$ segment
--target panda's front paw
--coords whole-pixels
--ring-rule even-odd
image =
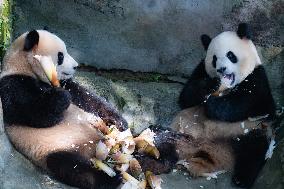
[[[116,126],[117,126],[120,131],[124,131],[128,129],[128,124],[125,119],[124,120],[121,116],[121,118],[116,118],[118,119],[114,121]]]
[[[213,77],[209,83],[210,87],[208,87],[212,89],[213,90],[209,92],[213,92],[217,90],[218,90],[221,85],[221,81],[220,78],[216,77],[214,77],[214,79]]]
[[[124,131],[128,129],[128,124],[126,120],[122,118],[118,124],[118,126],[119,130]]]
[[[199,87],[198,92],[199,90],[199,96],[202,96],[210,94],[218,89],[221,83],[220,79],[218,78],[206,78],[202,80],[197,84]]]
[[[66,110],[69,106],[71,103],[71,94],[67,91],[63,89],[57,88],[56,87],[55,98],[57,98],[53,100],[55,100],[55,106],[57,106],[59,111]]]
[[[63,89],[59,88],[55,88],[48,92],[48,93],[46,96],[46,100],[49,100],[48,107],[49,105],[52,110],[53,108],[54,113],[61,113],[65,111],[69,106],[71,102],[71,94],[67,91]]]

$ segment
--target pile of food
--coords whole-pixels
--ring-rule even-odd
[[[121,172],[124,182],[120,189],[144,189],[149,186],[153,189],[161,189],[161,184],[162,180],[160,178],[149,171],[143,172],[138,160],[134,158],[133,154],[135,150],[141,154],[146,154],[155,158],[159,160],[160,154],[157,148],[155,147],[154,142],[155,133],[148,129],[142,132],[139,136],[134,138],[130,130],[131,129],[121,132],[119,131],[116,126],[107,127],[103,122],[97,129],[102,132],[105,137],[103,140],[99,141],[96,147],[96,155],[91,160],[95,168],[103,171],[111,177],[116,176],[117,172]],[[48,79],[53,86],[57,87],[60,85],[57,76],[56,69],[51,57],[47,56],[35,55],[34,58],[39,61]]]
[[[121,189],[144,189],[148,186],[154,189],[161,189],[161,178],[148,171],[144,173],[137,159],[133,155],[135,150],[141,154],[145,154],[151,156],[156,159],[159,159],[160,154],[157,148],[155,147],[154,142],[155,133],[148,129],[144,130],[139,136],[134,138],[129,128],[125,131],[121,132],[115,126],[111,126],[108,130],[108,127],[100,129],[105,136],[104,140],[99,141],[96,147],[96,155],[91,160],[95,168],[99,169],[103,171],[111,177],[116,176],[116,171],[120,172],[122,175],[124,183]]]

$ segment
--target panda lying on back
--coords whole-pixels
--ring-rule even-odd
[[[19,151],[34,163],[48,171],[56,178],[68,184],[82,188],[114,188],[121,183],[121,178],[117,177],[111,178],[106,174],[93,168],[89,159],[94,156],[96,143],[103,138],[102,134],[96,129],[105,124],[111,125],[114,124],[121,130],[127,129],[127,123],[112,107],[99,97],[86,90],[70,79],[73,75],[78,64],[67,52],[66,47],[63,41],[55,35],[43,30],[34,30],[22,35],[14,41],[4,57],[3,66],[0,83],[0,91],[4,118],[5,130],[11,142],[15,147]],[[36,55],[51,57],[53,62],[56,63],[58,76],[65,88],[57,87],[53,87],[47,78],[39,62],[33,57]]]
[[[78,64],[67,52],[66,47],[63,41],[55,35],[45,30],[33,30],[22,35],[14,41],[6,53],[4,58],[2,71],[0,77],[0,92],[2,104],[5,129],[10,141],[18,151],[24,155],[36,165],[44,169],[54,177],[64,183],[86,189],[116,189],[122,182],[121,174],[115,174],[118,176],[111,177],[101,170],[95,169],[90,159],[96,156],[96,148],[99,141],[105,139],[102,133],[107,126],[114,125],[121,131],[127,130],[127,122],[108,104],[104,100],[76,83],[71,79]],[[161,140],[156,140],[160,158],[158,159],[134,153],[139,160],[144,172],[149,171],[159,174],[169,172],[178,159],[173,152],[172,145],[166,142],[160,137]],[[56,72],[57,80],[53,77]]]
[[[237,32],[230,31],[224,32],[212,39],[206,35],[202,35],[201,39],[204,47],[207,52],[205,60],[201,62],[193,72],[181,93],[179,99],[179,104],[183,110],[177,115],[172,124],[173,128],[191,137],[187,149],[187,153],[183,155],[184,159],[188,162],[188,171],[194,176],[205,176],[209,173],[222,170],[233,171],[233,182],[239,186],[244,187],[251,187],[257,175],[265,161],[265,157],[271,137],[270,120],[275,116],[275,105],[271,94],[267,77],[255,47],[251,40],[251,35],[247,24],[242,23],[238,27]],[[263,119],[249,119],[259,117],[265,118]]]

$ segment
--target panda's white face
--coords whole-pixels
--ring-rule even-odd
[[[246,39],[242,39],[234,32],[227,31],[220,34],[212,40],[208,47],[207,54],[205,60],[205,68],[210,77],[220,77],[222,84],[226,86],[227,88],[231,88],[242,82],[254,69],[257,65],[261,64],[261,62],[254,45],[251,40]]]
[[[72,78],[78,65],[78,63],[68,54],[65,43],[57,36],[45,30],[33,30],[23,34],[14,41],[6,52],[3,61],[2,67],[2,71],[0,75],[0,78],[8,75],[12,75],[17,74],[30,76],[39,79],[44,82],[51,84],[49,79],[44,70],[42,66],[39,62],[35,57],[39,57],[43,56],[51,58],[53,63],[56,68],[57,76],[57,80],[62,80]]]
[[[61,80],[67,79],[72,78],[78,65],[78,63],[68,54],[65,43],[58,37],[55,35],[47,31],[43,30],[38,30],[39,36],[39,41],[37,49],[37,54],[48,56],[51,56],[54,63],[56,67],[58,79]]]
[[[61,80],[67,79],[72,78],[75,72],[76,67],[77,69],[78,64],[68,53],[58,52],[57,55],[57,69],[58,79]]]

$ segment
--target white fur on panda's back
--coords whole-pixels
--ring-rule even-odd
[[[53,152],[62,151],[78,151],[83,154],[90,157],[94,156],[96,144],[99,140],[103,139],[103,135],[100,134],[95,127],[95,125],[100,124],[100,119],[92,114],[87,113],[82,110],[76,106],[71,104],[69,108],[65,111],[64,119],[58,124],[52,127],[46,128],[34,128],[25,126],[13,125],[6,127],[6,131],[10,139],[18,150],[27,156],[36,164],[42,167],[46,167],[45,163],[45,159],[47,155]]]

